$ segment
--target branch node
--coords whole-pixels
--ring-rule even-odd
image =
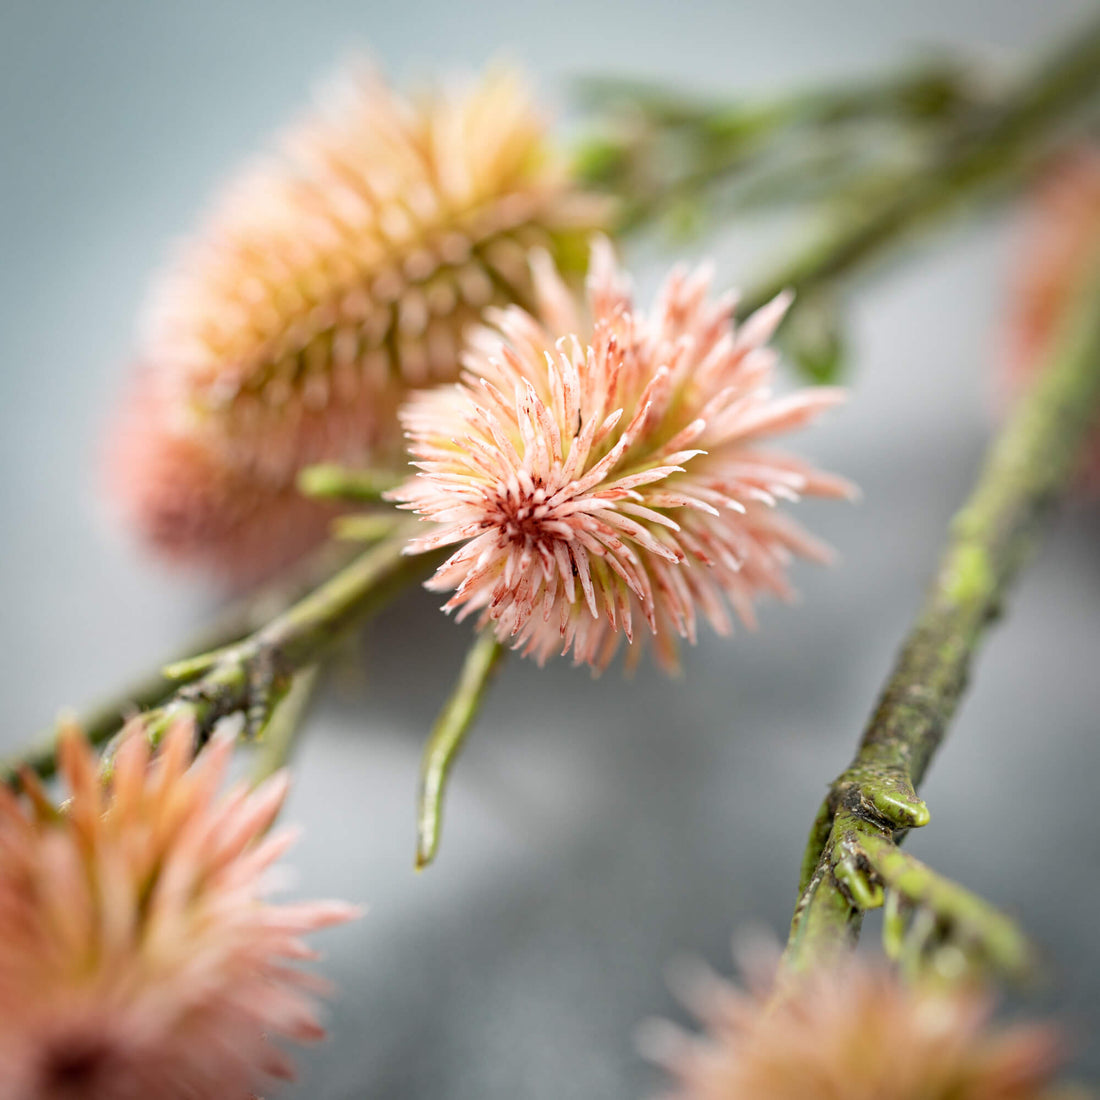
[[[833,864],[833,874],[838,884],[849,899],[854,907],[864,911],[881,907],[884,902],[884,891],[882,886],[862,863],[858,851],[850,850]],[[846,845],[840,845],[842,852]]]

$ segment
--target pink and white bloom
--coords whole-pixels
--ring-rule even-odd
[[[749,627],[755,624],[753,601],[760,592],[790,598],[787,566],[795,555],[823,561],[829,552],[777,507],[806,495],[848,497],[851,485],[769,445],[771,438],[802,426],[842,399],[841,390],[817,388],[775,398],[770,387],[778,357],[767,343],[790,300],[783,294],[738,327],[732,323],[735,296],[709,299],[710,272],[674,270],[648,314],[636,308],[606,240],[594,246],[588,284],[589,322],[583,320],[547,256],[534,259],[541,321],[515,306],[495,312],[473,335],[458,384],[413,395],[400,413],[418,473],[392,495],[435,527],[410,545],[410,553],[460,544],[427,585],[453,594],[444,608],[478,616],[480,624],[541,662],[560,651],[600,670],[610,662],[622,637],[652,633],[658,661],[669,669],[677,665],[677,638],[695,641],[700,614],[722,635],[732,631],[731,607]]]
[[[702,1020],[706,1033],[694,1036],[663,1020],[649,1021],[638,1037],[644,1054],[667,1069],[672,1080],[663,1100],[804,1100],[842,1097],[846,1100],[1050,1100],[1069,1095],[1054,1086],[1054,1077],[1062,1059],[1063,1044],[1054,1029],[1032,1023],[1000,1028],[991,1023],[991,999],[979,988],[905,983],[890,969],[853,957],[775,984],[762,966],[753,966],[747,992],[702,968],[678,983],[685,1005]]]
[[[400,442],[390,396],[457,377],[462,332],[488,304],[526,300],[531,290],[525,252],[538,244],[565,261],[608,216],[607,202],[578,190],[521,73],[502,67],[407,98],[371,69],[360,66],[341,73],[316,108],[279,134],[274,152],[252,161],[229,182],[198,233],[186,242],[152,289],[139,359],[176,387],[179,406],[249,468],[293,472],[305,461],[386,461]]]
[[[106,486],[118,517],[148,545],[156,548],[161,561],[182,567],[205,567],[229,589],[247,587],[278,574],[323,541],[338,508],[302,495],[293,479],[267,474],[232,461],[208,433],[195,432],[158,376],[148,371],[135,377],[121,404],[105,450]]]
[[[300,937],[355,915],[354,907],[335,902],[273,903],[265,899],[269,870],[294,840],[292,831],[268,832],[287,792],[284,773],[251,791],[242,784],[218,795],[233,743],[217,739],[192,761],[192,731],[182,723],[171,731],[155,759],[140,728],[133,728],[119,750],[110,786],[104,786],[94,754],[78,731],[69,730],[60,744],[60,767],[70,798],[58,808],[29,776],[24,798],[0,787],[0,1093],[8,1100],[244,1100],[271,1079],[291,1077],[291,1063],[272,1038],[310,1042],[324,1035],[315,1013],[319,979],[289,964],[312,956]]]

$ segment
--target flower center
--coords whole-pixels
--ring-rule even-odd
[[[102,1037],[84,1036],[66,1036],[55,1041],[44,1053],[40,1073],[41,1088],[38,1094],[47,1100],[83,1100],[109,1094],[107,1090],[113,1087],[113,1070],[117,1068],[111,1047]]]
[[[551,539],[555,537],[544,529],[544,522],[553,512],[546,501],[548,495],[540,479],[534,479],[533,491],[526,491],[523,487],[506,489],[497,496],[494,509],[503,538],[517,542],[537,542]]]

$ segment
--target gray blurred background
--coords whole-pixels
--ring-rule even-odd
[[[687,951],[727,969],[729,935],[741,927],[786,928],[805,834],[826,782],[844,765],[933,565],[947,518],[963,497],[990,431],[994,368],[1018,225],[1010,209],[939,236],[866,283],[856,299],[854,397],[802,446],[864,487],[860,505],[803,506],[801,516],[841,551],[835,570],[797,569],[802,607],[765,606],[759,635],[701,642],[678,682],[644,672],[632,681],[510,661],[456,772],[438,866],[413,875],[413,800],[420,743],[458,667],[467,638],[422,593],[380,619],[354,658],[367,686],[340,676],[313,717],[288,815],[308,828],[293,858],[303,894],[344,896],[370,904],[366,920],[325,937],[326,968],[340,982],[328,1045],[302,1058],[302,1084],[286,1096],[552,1100],[645,1095],[659,1079],[633,1052],[632,1031],[643,1016],[676,1012],[662,977],[668,959]],[[0,321],[4,350],[0,376],[4,747],[14,747],[66,705],[80,705],[172,649],[211,608],[210,594],[145,562],[106,521],[97,500],[97,460],[105,418],[123,378],[146,280],[225,175],[295,110],[341,57],[367,47],[400,79],[477,65],[502,52],[527,64],[550,99],[561,104],[572,75],[607,72],[668,78],[702,90],[762,90],[884,67],[927,45],[969,47],[1006,62],[1069,29],[1094,7],[1076,0],[902,4],[867,2],[549,3],[340,0],[191,0],[187,4],[101,0],[6,0],[0,12]],[[1095,813],[1100,691],[1100,514],[1078,504],[1066,511],[981,659],[975,685],[925,788],[934,823],[912,839],[912,851],[1016,913],[1048,952],[1055,981],[1035,1004],[1075,1023],[1082,1075],[1100,1075],[1100,1051],[1089,1041],[1100,1025],[1100,862]],[[758,271],[759,240],[740,230],[694,251],[715,254],[723,284]],[[659,274],[650,256],[634,258],[647,292]]]

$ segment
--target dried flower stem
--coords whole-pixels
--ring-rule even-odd
[[[786,289],[793,289],[801,299],[810,291],[846,275],[863,262],[906,239],[925,224],[957,211],[962,201],[979,197],[983,189],[1028,172],[1048,152],[1059,125],[1084,107],[1100,88],[1100,22],[1075,34],[1070,44],[1048,60],[997,108],[981,113],[972,126],[941,151],[933,163],[927,164],[876,203],[862,203],[851,217],[832,227],[821,239],[755,286],[740,303],[739,315],[746,316]]]
[[[92,746],[101,745],[115,735],[127,716],[163,702],[178,686],[175,680],[167,677],[162,661],[155,668],[136,678],[123,690],[86,711],[75,720]],[[263,606],[265,616],[271,613],[270,601],[246,600],[232,606],[205,631],[194,639],[187,651],[206,650],[228,644],[262,623],[256,610]],[[42,778],[52,777],[57,770],[57,751],[61,725],[55,724],[35,737],[28,748],[0,766],[0,782],[11,783],[16,779],[21,768],[28,768]]]
[[[988,625],[998,615],[1010,586],[1029,555],[1052,506],[1075,474],[1080,448],[1100,408],[1100,256],[1053,353],[1053,360],[994,440],[973,494],[952,522],[951,535],[931,589],[896,662],[850,767],[835,780],[814,824],[804,859],[800,891],[786,956],[793,969],[801,969],[858,936],[862,911],[883,904],[883,887],[894,887],[915,907],[929,906],[946,928],[958,924],[960,905],[971,942],[977,942],[990,960],[1013,969],[1022,961],[1020,942],[1006,931],[1006,923],[973,896],[948,883],[895,847],[895,835],[928,822],[930,813],[916,793],[967,684],[971,661]]]
[[[391,535],[401,523],[401,516],[389,511],[379,512],[365,511],[337,517],[332,521],[331,530],[332,539],[365,544],[373,544]]]
[[[442,820],[442,804],[452,765],[479,710],[491,678],[508,650],[487,630],[478,637],[468,652],[456,687],[437,720],[425,747],[421,769],[421,783],[418,801],[416,866],[419,871],[432,862],[438,849]]]

